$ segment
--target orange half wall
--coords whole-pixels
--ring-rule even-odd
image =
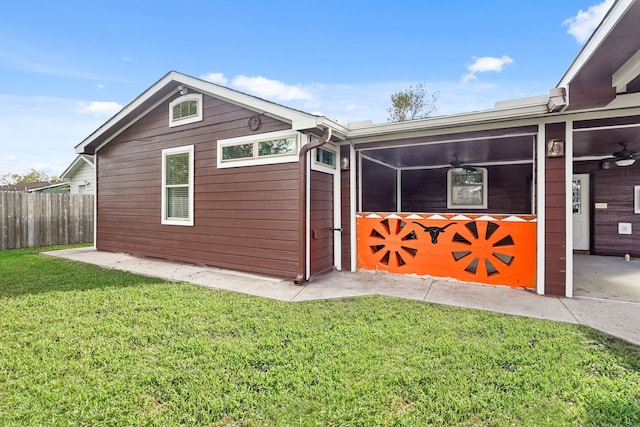
[[[388,271],[392,273],[426,275],[455,279],[471,282],[514,287],[536,288],[536,217],[519,215],[482,215],[358,213],[357,218],[357,256],[359,269]]]

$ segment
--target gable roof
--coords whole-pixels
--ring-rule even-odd
[[[93,168],[94,166],[93,156],[81,154],[76,157],[68,167],[64,170],[60,176],[60,179],[63,180],[71,179],[72,176],[82,167],[87,164]]]
[[[101,147],[137,121],[151,110],[161,104],[180,91],[181,87],[186,87],[210,96],[274,118],[283,122],[291,124],[293,130],[314,130],[321,133],[325,128],[331,128],[334,135],[340,137],[346,134],[346,128],[341,125],[322,116],[310,114],[275,103],[222,86],[174,71],[170,71],[158,81],[131,102],[75,147],[77,154],[93,154]]]
[[[556,87],[568,88],[569,109],[578,109],[603,106],[615,99],[617,94],[626,93],[640,92],[640,80],[638,76],[640,72],[640,38],[637,31],[638,24],[640,20],[640,2],[633,0],[616,0],[600,24],[566,72]]]

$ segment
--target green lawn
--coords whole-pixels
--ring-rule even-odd
[[[0,425],[5,426],[388,426],[458,425],[463,426],[576,426],[636,426],[640,424],[640,348],[583,327],[377,296],[304,303],[286,303],[148,278],[48,257],[35,250],[0,251]]]

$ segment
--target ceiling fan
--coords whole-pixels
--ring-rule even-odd
[[[630,166],[634,164],[636,159],[640,159],[640,153],[633,150],[629,150],[627,146],[631,143],[627,141],[618,143],[622,146],[622,150],[613,153],[613,160],[617,166],[623,167]]]
[[[454,156],[454,160],[450,162],[449,161],[450,168],[456,170],[464,170],[470,172],[476,171],[476,167],[470,165],[464,164],[464,162],[460,160],[459,161],[458,155],[454,153],[453,156]]]

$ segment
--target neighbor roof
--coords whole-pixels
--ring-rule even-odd
[[[75,174],[78,169],[86,164],[91,165],[89,166],[94,167],[93,156],[87,155],[78,155],[60,176],[60,180],[70,179],[73,174]]]

